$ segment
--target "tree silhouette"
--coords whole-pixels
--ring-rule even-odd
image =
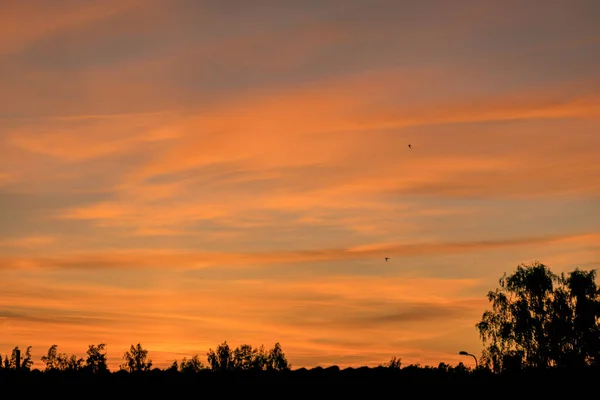
[[[57,345],[53,344],[49,349],[47,353],[47,355],[41,357],[41,361],[45,364],[46,364],[46,371],[52,370],[55,369],[59,369],[59,363],[57,349]]]
[[[124,353],[123,358],[124,362],[121,366],[121,369],[129,370],[129,372],[133,372],[150,371],[152,366],[152,361],[148,357],[148,350],[142,348],[141,344],[139,342],[136,346],[132,344],[129,351]]]
[[[393,356],[387,363],[383,364],[380,365],[380,366],[392,369],[400,369],[402,364],[401,362],[401,358],[399,358],[395,356]],[[441,366],[444,363],[440,363]]]
[[[107,362],[106,349],[106,343],[101,343],[97,345],[90,344],[87,352],[86,367],[94,373],[98,373],[108,371]]]
[[[79,370],[83,368],[84,366],[84,359],[77,356],[73,354],[67,358],[63,360],[59,360],[61,363],[61,369],[64,370]]]
[[[226,341],[225,341],[217,347],[215,352],[210,348],[207,353],[207,359],[209,367],[212,371],[225,371],[233,369],[233,356],[230,348]]]
[[[54,344],[49,349],[47,355],[41,357],[42,362],[46,364],[46,371],[55,370],[65,371],[66,370],[78,370],[83,368],[84,360],[74,355],[69,356],[65,353],[58,353],[57,350],[58,345]]]
[[[291,364],[289,364],[285,355],[282,350],[281,344],[277,342],[274,346],[269,352],[267,358],[267,369],[278,371],[287,370],[291,368]]]
[[[247,344],[243,344],[235,349],[233,353],[233,359],[234,369],[239,370],[249,370],[253,368],[254,355],[257,351],[251,347],[253,346]]]
[[[267,364],[268,356],[262,345],[260,348],[254,348],[248,344],[243,344],[235,349],[233,352],[233,368],[236,370],[264,370]]]
[[[30,370],[31,366],[33,365],[33,361],[30,353],[32,346],[27,347],[25,354],[21,352],[20,359],[20,365],[17,365],[17,352],[19,351],[19,347],[17,346],[13,349],[10,360],[5,359],[5,368],[10,369],[16,369],[18,368],[26,370]]]
[[[188,360],[185,356],[179,365],[179,370],[182,372],[191,372],[196,373],[206,368],[202,362],[197,354]],[[175,361],[172,367],[177,371],[177,361]]]
[[[488,299],[492,304],[492,310],[485,311],[480,322],[476,324],[485,347],[482,356],[482,364],[496,372],[511,369],[529,368],[566,367],[583,366],[600,362],[600,331],[599,327],[600,309],[600,293],[595,282],[595,271],[584,271],[576,269],[568,274],[554,275],[548,267],[538,262],[527,265],[520,264],[512,275],[503,275],[499,282],[500,287],[488,293]]]
[[[21,368],[25,370],[30,370],[32,365],[33,365],[33,362],[31,354],[31,350],[32,346],[28,346],[25,352],[24,356],[24,358],[22,354],[21,361]]]
[[[263,345],[259,348],[254,348],[248,344],[243,344],[239,346],[232,351],[228,343],[225,341],[217,347],[216,350],[209,349],[207,353],[208,368],[213,371],[252,370],[270,370],[279,371],[292,369],[279,343],[275,343],[274,347],[267,352]]]
[[[252,358],[252,369],[261,370],[266,370],[268,362],[268,353],[263,344],[258,348],[254,348]]]
[[[596,274],[594,270],[586,271],[576,269],[565,278],[564,273],[561,277],[569,292],[572,306],[574,305],[572,339],[572,359],[574,363],[581,364],[588,363],[595,366],[600,366],[600,290],[595,282]]]

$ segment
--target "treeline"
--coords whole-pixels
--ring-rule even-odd
[[[559,385],[568,383],[574,388],[580,388],[596,384],[600,375],[600,369],[591,366],[574,369],[564,369],[553,367],[545,369],[524,368],[518,371],[504,371],[496,373],[486,367],[470,368],[461,363],[455,366],[441,363],[436,367],[415,365],[400,366],[386,364],[375,367],[341,368],[337,366],[278,370],[272,369],[237,369],[233,368],[222,370],[183,368],[174,365],[165,369],[153,368],[142,370],[133,370],[122,368],[112,372],[107,369],[94,370],[89,365],[79,369],[30,369],[0,369],[0,386],[5,388],[9,385],[46,385],[61,384],[88,385],[99,388],[114,384],[130,384],[137,388],[165,384],[196,384],[206,388],[215,387],[228,390],[232,384],[263,384],[272,389],[279,385],[301,389],[308,388],[312,385],[341,387],[367,385],[371,388],[377,385],[395,384],[405,388],[411,385],[425,385],[421,388],[431,388],[428,384],[457,386],[489,384],[496,388],[506,388],[508,384],[515,384],[519,388],[524,386],[553,387],[550,383]]]
[[[272,349],[266,350],[264,346],[257,348],[247,344],[241,345],[232,350],[226,341],[216,347],[216,351],[210,348],[206,355],[206,363],[201,360],[198,354],[190,358],[185,357],[179,361],[175,360],[171,366],[165,370],[182,372],[219,371],[280,371],[292,369],[279,343],[275,343]],[[51,346],[46,354],[41,357],[44,372],[59,371],[87,371],[93,373],[99,373],[110,372],[107,363],[106,343],[89,345],[85,358],[58,352],[57,344]],[[131,373],[145,372],[153,370],[153,362],[149,357],[148,351],[140,343],[133,345],[123,355],[119,370]],[[31,345],[22,353],[18,346],[13,349],[10,358],[6,355],[0,365],[0,370],[10,370],[31,371],[34,363],[31,354]]]

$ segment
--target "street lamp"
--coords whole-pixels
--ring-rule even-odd
[[[479,368],[478,367],[478,364],[476,356],[465,351],[460,351],[459,354],[460,355],[470,356],[474,358],[475,362],[475,369]]]

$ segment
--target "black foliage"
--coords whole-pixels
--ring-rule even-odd
[[[595,282],[595,272],[576,269],[567,274],[556,275],[544,264],[537,262],[527,265],[519,265],[514,273],[502,277],[499,282],[500,287],[488,293],[488,299],[493,309],[484,312],[481,321],[476,325],[485,347],[482,356],[482,364],[496,372],[526,368],[546,369],[551,367],[566,368],[581,368],[589,366],[600,366],[600,291]]]

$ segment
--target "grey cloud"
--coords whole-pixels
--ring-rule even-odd
[[[447,319],[455,320],[471,316],[472,314],[472,308],[467,306],[454,304],[449,305],[427,304],[415,304],[405,309],[401,309],[397,311],[385,313],[377,316],[364,318],[363,322],[372,323],[376,325],[400,325],[410,323],[417,323],[435,320]]]
[[[367,307],[361,302],[355,301],[346,303],[343,307],[339,307],[330,302],[318,303],[297,307],[292,315],[280,315],[281,320],[287,324],[300,327],[305,326],[326,328],[331,327],[349,329],[370,329],[400,327],[408,325],[434,321],[444,321],[462,319],[470,319],[474,316],[473,312],[474,308],[467,304],[459,303],[442,304],[434,303],[398,303],[390,302],[384,305]]]
[[[38,235],[45,234],[67,233],[72,234],[81,233],[86,231],[82,224],[71,221],[56,220],[52,219],[64,208],[81,206],[110,198],[110,195],[103,193],[80,193],[64,192],[56,191],[37,193],[30,193],[18,191],[12,192],[0,191],[0,219],[2,223],[0,227],[0,237],[9,238],[29,235],[33,232]]]
[[[520,15],[515,17],[514,8],[504,2],[459,2],[427,1],[418,3],[394,1],[358,2],[252,2],[252,7],[243,2],[185,2],[160,2],[112,16],[109,20],[95,21],[45,38],[23,51],[18,59],[0,63],[0,68],[9,68],[3,76],[11,78],[1,85],[19,92],[35,86],[35,109],[47,111],[67,104],[73,112],[107,110],[113,108],[147,107],[132,93],[119,93],[123,101],[89,98],[89,102],[73,102],[72,98],[88,98],[86,76],[74,72],[108,64],[118,65],[131,60],[169,60],[173,61],[141,67],[135,74],[127,74],[127,84],[134,82],[155,92],[160,88],[161,96],[154,99],[154,107],[212,99],[240,90],[287,85],[385,66],[429,67],[444,62],[477,66],[478,74],[457,74],[447,81],[460,83],[460,88],[453,84],[450,89],[463,93],[485,89],[509,91],[579,77],[594,76],[598,59],[597,42],[570,43],[588,37],[597,37],[598,29],[594,19],[598,6],[594,1],[552,2],[542,9],[533,4],[519,3]],[[282,69],[274,69],[264,61],[283,53],[291,55],[314,29],[327,27],[339,30],[343,35],[330,44],[309,53]],[[28,66],[42,67],[56,85],[36,80],[34,85],[29,82],[34,77],[13,72],[27,70]],[[251,58],[235,49],[227,49],[227,37],[250,38]],[[23,110],[14,108],[14,98],[6,98],[6,113],[19,114]],[[223,46],[215,55],[205,51],[209,46]],[[108,75],[111,83],[123,85],[117,77]],[[20,107],[32,109],[31,98]],[[549,39],[554,47],[547,48]]]
[[[29,307],[22,307],[17,306],[9,308],[0,309],[0,318],[5,318],[10,324],[15,325],[20,321],[40,323],[63,324],[69,324],[85,326],[101,326],[118,319],[125,320],[125,317],[121,317],[116,314],[104,313],[92,313],[84,311],[71,310],[66,311]]]

